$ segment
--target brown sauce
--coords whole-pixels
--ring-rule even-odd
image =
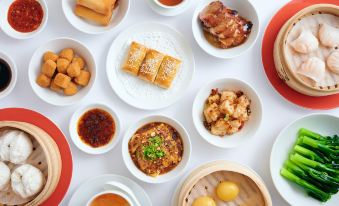
[[[165,123],[159,122],[153,122],[143,126],[137,130],[129,142],[129,152],[134,163],[141,171],[150,176],[156,176],[167,173],[175,168],[179,164],[182,159],[183,154],[184,150],[183,146],[183,142],[180,135],[175,128]]]
[[[11,81],[12,77],[12,74],[11,69],[7,62],[1,59],[0,60],[0,92],[4,91],[9,85]]]
[[[78,134],[83,142],[95,148],[107,145],[112,139],[114,135],[115,131],[115,123],[111,115],[107,112],[101,109],[93,109],[88,111],[79,119],[78,124]]]
[[[183,0],[157,0],[162,4],[168,6],[175,6],[181,3]]]
[[[126,199],[116,194],[106,193],[108,194],[104,194],[100,195],[93,200],[90,204],[90,206],[130,206]]]

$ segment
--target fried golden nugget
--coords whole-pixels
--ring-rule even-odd
[[[71,82],[71,77],[68,76],[64,74],[60,73],[59,73],[55,76],[54,81],[54,83],[58,86],[62,88],[67,88],[69,83]]]
[[[52,78],[56,70],[56,68],[57,66],[55,62],[49,59],[48,61],[47,59],[47,61],[43,63],[42,68],[42,73],[51,78],[51,76]]]
[[[69,82],[68,86],[63,90],[65,95],[69,96],[73,96],[74,95],[78,92],[78,88],[76,84],[72,82]]]
[[[37,79],[36,81],[38,85],[45,88],[50,86],[51,82],[51,79],[47,76],[44,74],[40,74]]]
[[[47,51],[46,53],[45,51],[43,58],[44,62],[48,61],[46,60],[51,60],[55,62],[56,62],[59,57],[58,55],[53,52],[49,51]]]
[[[81,70],[80,75],[75,78],[74,81],[79,85],[83,86],[87,86],[89,82],[91,77],[91,73],[90,72],[85,70]]]
[[[55,84],[54,79],[51,80],[50,89],[52,90],[59,93],[63,92],[63,88],[62,88]]]
[[[69,66],[70,62],[69,60],[63,58],[59,58],[57,61],[57,70],[59,73],[63,73],[66,74],[68,66]]]
[[[81,70],[82,69],[85,67],[85,62],[83,58],[79,57],[74,57],[72,61],[72,63],[78,63],[78,64]]]
[[[80,71],[81,71],[80,67],[78,63],[72,63],[68,66],[67,71],[68,76],[73,77],[71,78],[76,77],[80,75]]]
[[[74,52],[73,49],[69,48],[66,48],[62,50],[59,55],[61,59],[62,58],[66,59],[70,62],[71,62],[74,56]]]

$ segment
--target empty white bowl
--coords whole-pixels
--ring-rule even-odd
[[[203,87],[198,93],[194,101],[192,111],[193,121],[196,128],[200,135],[209,143],[215,146],[222,148],[233,148],[238,146],[246,142],[252,138],[255,134],[261,123],[262,117],[262,104],[260,99],[257,93],[253,87],[246,83],[241,80],[232,78],[224,78],[212,82]],[[222,137],[211,134],[210,131],[205,128],[204,123],[204,117],[203,112],[205,103],[210,94],[211,90],[218,88],[219,90],[223,90],[242,91],[251,101],[250,107],[251,113],[249,119],[244,125],[242,129],[236,133],[232,135],[226,135]]]
[[[112,16],[109,25],[105,26],[103,26],[93,23],[78,16],[74,13],[74,9],[76,5],[76,1],[74,0],[62,0],[62,7],[64,14],[66,18],[73,27],[85,33],[92,34],[100,34],[114,29],[118,27],[123,21],[126,17],[129,11],[130,5],[130,0],[119,0],[117,9],[115,8]]]
[[[203,30],[202,24],[199,18],[199,15],[202,10],[212,2],[217,0],[202,0],[197,6],[193,15],[192,24],[192,28],[194,37],[199,46],[207,53],[215,57],[219,58],[228,59],[236,57],[242,54],[253,46],[256,41],[259,34],[259,20],[258,15],[255,9],[251,3],[247,0],[220,0],[224,5],[230,8],[238,11],[239,15],[251,21],[253,24],[252,30],[246,42],[238,46],[233,48],[223,49],[218,48],[210,44],[206,39],[204,35]]]
[[[48,8],[45,0],[37,0],[40,4],[44,12],[42,21],[38,29],[34,30],[35,31],[25,33],[14,30],[8,22],[8,18],[7,20],[8,14],[8,10],[10,6],[13,2],[13,0],[2,0],[0,3],[0,13],[1,11],[0,20],[0,26],[4,33],[13,38],[20,39],[27,39],[32,38],[41,32],[45,27],[47,23],[48,19]]]
[[[129,128],[125,134],[123,138],[122,147],[122,153],[124,162],[129,171],[137,178],[145,182],[150,183],[162,183],[167,182],[173,179],[183,173],[189,161],[191,152],[191,144],[188,133],[185,129],[180,123],[175,120],[165,116],[157,115],[152,115],[154,116],[149,116],[139,120],[131,126]],[[172,170],[167,173],[154,177],[149,176],[142,172],[134,163],[129,153],[129,149],[128,145],[129,141],[138,129],[147,124],[153,122],[161,122],[166,123],[170,125],[177,130],[180,135],[183,142],[184,148],[184,153],[181,162]]]
[[[77,103],[87,95],[93,86],[96,76],[96,64],[93,56],[90,51],[85,45],[78,41],[73,39],[67,38],[59,38],[50,41],[39,47],[34,53],[30,61],[29,66],[29,72],[28,70],[29,80],[30,84],[33,90],[39,98],[48,103],[57,106],[65,106]],[[36,82],[36,80],[41,71],[41,67],[43,62],[43,54],[48,51],[54,52],[58,54],[61,50],[67,48],[72,48],[76,54],[80,56],[85,60],[87,69],[91,74],[91,78],[87,86],[79,89],[78,93],[72,96],[66,96],[53,91],[47,88],[43,88],[39,86]]]
[[[8,56],[8,55],[1,51],[0,52],[0,59],[2,59],[7,63],[11,70],[11,76],[12,74],[11,80],[8,86],[4,90],[0,92],[0,99],[4,98],[5,97],[10,94],[13,89],[14,89],[17,79],[17,70],[16,65],[12,58]]]
[[[121,125],[120,121],[116,113],[109,107],[105,105],[101,104],[92,104],[80,108],[72,115],[69,126],[69,130],[71,138],[74,144],[81,150],[86,153],[91,154],[102,154],[107,152],[114,148],[116,146],[120,139],[120,135]],[[109,113],[112,117],[114,121],[115,125],[115,132],[113,136],[111,141],[106,145],[101,147],[94,148],[88,145],[81,140],[78,134],[77,128],[79,119],[81,118],[83,114],[92,109],[101,109]]]

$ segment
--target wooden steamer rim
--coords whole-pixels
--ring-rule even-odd
[[[222,171],[229,172],[233,172],[241,174],[245,176],[253,181],[260,191],[265,203],[265,206],[272,206],[272,200],[268,190],[266,186],[260,176],[254,171],[248,167],[244,166],[240,164],[228,161],[222,160],[218,160],[216,161],[210,162],[198,167],[198,168],[194,169],[184,181],[181,186],[178,193],[176,205],[181,206],[185,205],[185,201],[190,192],[196,183],[201,179],[215,172]]]
[[[27,123],[23,122],[11,121],[0,121],[0,128],[6,127],[18,129],[23,131],[31,135],[38,142],[42,149],[44,153],[43,155],[45,156],[47,164],[48,176],[45,185],[38,195],[32,200],[22,204],[28,206],[34,206],[42,204],[46,200],[50,197],[56,188],[58,184],[60,178],[62,167],[60,152],[57,145],[54,141],[46,132],[34,125]]]
[[[316,4],[311,6],[310,6],[303,9],[290,18],[284,25],[281,29],[278,36],[276,40],[280,42],[280,52],[282,53],[280,59],[283,65],[285,65],[286,70],[288,70],[291,77],[293,76],[293,80],[296,80],[296,82],[291,81],[292,88],[296,87],[300,89],[302,86],[295,85],[298,83],[309,90],[305,93],[301,92],[301,93],[312,96],[323,96],[335,94],[339,92],[339,82],[336,85],[324,87],[313,87],[305,83],[301,78],[296,75],[291,66],[287,63],[286,58],[286,50],[285,45],[287,41],[287,38],[294,25],[299,22],[303,18],[316,14],[323,13],[331,14],[339,17],[339,6],[331,4]],[[275,51],[274,56],[277,55]],[[306,89],[301,89],[303,91]]]

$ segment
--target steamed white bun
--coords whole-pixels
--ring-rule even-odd
[[[306,54],[313,51],[317,50],[319,45],[318,39],[309,31],[302,31],[298,38],[296,39],[292,42],[290,44],[294,49],[296,51],[300,53]]]
[[[6,164],[0,161],[0,191],[3,191],[7,189],[9,185],[10,181],[10,175],[11,177],[10,170]]]
[[[23,198],[27,198],[32,196],[38,193],[43,187],[45,180],[43,175],[41,171],[35,167],[31,165],[27,164],[24,164],[14,170],[11,176],[11,185],[14,192],[19,195]]]
[[[0,137],[0,160],[5,161],[9,161],[15,164],[19,164],[22,163],[29,157],[33,150],[33,146],[31,140],[27,134],[21,131],[17,130],[9,130],[11,131],[7,131],[4,135]]]

